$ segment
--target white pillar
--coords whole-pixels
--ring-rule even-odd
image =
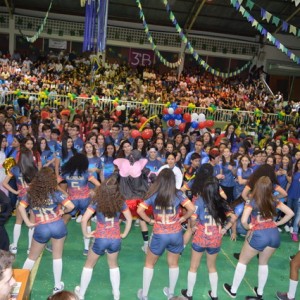
[[[14,34],[15,30],[15,15],[13,15],[13,18],[9,18],[9,51],[12,56],[15,50],[15,32]]]

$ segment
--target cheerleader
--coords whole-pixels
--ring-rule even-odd
[[[254,287],[253,291],[258,299],[262,299],[264,287],[267,281],[268,275],[268,262],[275,251],[280,245],[280,237],[277,227],[284,224],[290,220],[294,215],[293,211],[280,201],[274,198],[273,193],[273,184],[269,177],[263,176],[257,180],[250,198],[247,202],[245,206],[241,221],[244,228],[248,231],[239,259],[235,272],[232,285],[225,283],[223,287],[226,293],[232,298],[236,298],[238,288],[245,275],[248,264],[255,255],[259,254],[258,283],[258,287]],[[286,215],[278,222],[272,221],[277,214],[276,209],[280,210]],[[248,224],[249,217],[251,217],[251,222]]]
[[[152,238],[149,244],[143,274],[143,288],[139,290],[137,295],[139,300],[144,300],[148,299],[148,294],[154,271],[154,267],[159,257],[167,250],[168,251],[169,275],[169,286],[163,289],[164,294],[170,299],[173,295],[179,274],[178,260],[183,248],[183,236],[181,228],[181,223],[185,222],[195,211],[195,207],[183,192],[179,191],[176,187],[175,174],[169,169],[163,169],[160,173],[154,183],[150,188],[145,198],[146,200],[139,205],[138,209],[138,213],[143,220],[152,225],[154,225]],[[181,217],[179,217],[179,209],[180,203],[188,211]],[[149,217],[145,212],[151,206],[153,209],[154,220]]]
[[[76,153],[63,167],[62,170],[62,174],[58,181],[59,182],[66,180],[67,185],[67,189],[70,199],[74,205],[74,210],[70,214],[64,215],[64,220],[67,224],[71,218],[75,216],[78,212],[82,215],[84,214],[90,202],[90,191],[88,186],[88,182],[90,182],[96,186],[100,186],[100,182],[93,176],[89,174],[88,169],[89,163],[87,157],[83,154]],[[87,255],[90,241],[88,238],[84,238],[84,248],[83,255]],[[88,231],[91,232],[91,225],[88,226]]]
[[[81,275],[81,279],[80,286],[75,287],[75,292],[80,300],[83,300],[87,289],[92,277],[93,269],[100,257],[107,253],[107,259],[109,267],[110,278],[114,300],[120,300],[120,292],[119,288],[120,284],[120,273],[118,263],[118,255],[121,248],[121,239],[125,239],[130,230],[132,221],[131,214],[119,190],[119,186],[116,175],[114,175],[102,183],[101,187],[96,188],[92,203],[88,208],[83,217],[81,223],[83,235],[87,238],[95,238],[94,244],[89,251],[87,259]],[[97,219],[97,226],[95,231],[91,232],[87,232],[87,223],[94,213],[96,213]],[[124,231],[121,235],[120,230],[119,221],[121,213],[125,216],[126,222]]]
[[[36,165],[34,161],[32,152],[28,149],[22,149],[19,153],[19,159],[17,165],[13,167],[8,171],[7,175],[2,183],[4,188],[5,188],[10,192],[18,196],[18,202],[22,201],[22,199],[26,196],[28,185],[31,182],[38,170]],[[10,246],[11,253],[16,254],[18,250],[18,243],[21,233],[21,226],[24,220],[18,210],[16,210],[16,222],[14,226],[13,235],[13,242]],[[31,242],[33,233],[33,229],[31,227],[28,232],[28,249],[30,249]],[[13,178],[17,179],[16,180],[17,186],[17,190],[13,188],[9,185],[9,181]]]
[[[204,252],[206,252],[207,261],[207,265],[209,273],[209,277],[211,288],[208,292],[208,296],[213,300],[218,300],[217,294],[218,276],[216,268],[216,261],[221,245],[223,236],[230,228],[237,218],[230,208],[225,200],[220,197],[218,179],[211,177],[205,181],[201,195],[195,202],[196,210],[195,214],[191,218],[191,227],[194,234],[192,245],[192,253],[189,272],[188,271],[187,288],[181,291],[182,295],[188,299],[192,299],[193,291],[196,281],[197,271],[201,261]]]
[[[64,284],[61,280],[62,270],[62,255],[64,243],[67,234],[67,230],[62,218],[61,215],[72,210],[74,206],[70,200],[60,191],[58,189],[56,177],[52,169],[44,166],[33,179],[28,190],[28,194],[22,199],[19,206],[19,210],[24,221],[29,228],[35,228],[32,243],[28,257],[23,265],[23,269],[33,270],[32,269],[36,261],[44,249],[47,242],[51,239],[53,250],[53,261],[54,283],[53,294],[54,294],[64,289]],[[30,222],[25,209],[30,206],[34,215],[34,222]]]

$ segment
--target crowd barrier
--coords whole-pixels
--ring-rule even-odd
[[[39,93],[31,93],[24,91],[25,92],[20,92],[22,96],[28,97],[31,107],[37,105],[39,106],[47,104],[50,108],[57,108],[61,105],[67,108],[75,109],[82,104],[83,108],[87,102],[92,103],[97,106],[102,110],[106,110],[110,111],[114,109],[114,99],[108,98],[100,98],[96,100],[92,98],[77,97],[73,99],[67,95],[53,95],[49,94],[47,99],[41,99]],[[206,117],[219,122],[230,122],[234,114],[242,123],[249,122],[249,119],[254,121],[263,117],[258,115],[253,111],[247,111],[222,109],[218,108],[214,113],[210,112],[206,107],[196,107],[191,112],[187,106],[181,106],[184,113],[189,112],[204,113]],[[146,111],[149,116],[157,115],[161,114],[165,106],[161,103],[150,103],[146,105],[142,102],[134,101],[121,101],[121,105],[126,105],[127,109],[136,108]],[[17,99],[21,96],[13,92],[7,92],[1,94],[1,105],[6,104],[17,105]],[[294,113],[289,115],[280,116],[283,123],[293,123],[297,125],[300,123],[300,118],[298,114]],[[279,117],[278,114],[263,113],[263,115],[267,120],[270,125],[273,121],[277,121]]]

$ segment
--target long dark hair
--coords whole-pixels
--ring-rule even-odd
[[[42,141],[45,141],[46,143],[45,151],[46,150],[50,150],[47,140],[44,138],[39,138],[37,144],[37,150],[40,154],[42,153],[41,146],[40,146]]]
[[[155,201],[155,206],[159,206],[162,210],[166,209],[171,206],[173,206],[173,200],[176,195],[177,191],[176,186],[175,176],[172,170],[167,168],[161,171],[157,177],[155,181],[151,186],[145,197],[145,199],[146,199],[150,198],[153,194],[157,193],[157,195]]]
[[[85,172],[88,170],[88,166],[89,164],[88,159],[85,155],[80,153],[77,153],[67,161],[62,168],[62,174],[70,174],[72,177],[77,170],[78,175],[80,176]]]
[[[220,196],[218,180],[214,177],[209,178],[211,179],[206,180],[203,186],[202,196],[204,203],[205,203],[209,213],[213,218],[217,224],[219,224],[223,226],[227,219],[225,211],[228,210],[227,202]]]
[[[270,219],[276,216],[276,208],[274,204],[275,198],[274,200],[273,191],[273,185],[271,179],[267,176],[261,176],[257,181],[254,187],[252,194],[253,199],[255,199],[256,205],[259,211],[261,216],[265,219]]]
[[[298,165],[298,161],[299,163],[300,159],[298,159],[295,164],[294,170],[294,174],[295,173],[299,171]]]
[[[267,164],[265,164],[256,169],[254,173],[251,174],[248,180],[248,184],[247,185],[251,188],[249,189],[253,190],[256,183],[259,179],[261,177],[265,176],[269,177],[273,185],[278,185],[278,181],[276,176],[275,171],[273,167]]]
[[[213,177],[213,167],[211,164],[207,163],[206,163],[202,165],[201,166],[198,170],[195,176],[191,189],[193,195],[202,195],[205,181]]]
[[[141,140],[142,140],[144,144],[143,145],[143,146],[141,150],[142,157],[145,158],[147,155],[147,141],[143,138],[140,136],[138,138],[137,136],[134,140],[133,145],[133,150],[138,149],[138,141]]]
[[[19,159],[17,164],[19,168],[26,183],[30,183],[38,171],[38,169],[35,163],[33,158],[33,154],[29,149],[25,148],[24,148],[20,150],[20,152]]]
[[[72,141],[72,138],[68,136],[65,136],[62,140],[62,159],[64,160],[68,157],[68,153],[67,142],[70,138]],[[74,147],[74,142],[71,149],[71,150],[74,156],[77,152],[76,149]]]
[[[123,148],[123,147],[126,143],[131,145],[132,144],[128,141],[130,140],[125,139],[127,140],[123,140],[120,145],[117,155],[117,158],[125,158],[125,154]]]

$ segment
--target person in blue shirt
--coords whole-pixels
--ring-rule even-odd
[[[21,214],[24,221],[29,228],[35,228],[32,243],[28,257],[23,265],[23,269],[33,270],[32,269],[36,261],[44,249],[47,242],[51,239],[53,247],[53,261],[54,283],[53,294],[54,294],[64,289],[64,284],[61,280],[62,274],[62,257],[64,241],[67,235],[67,230],[62,218],[62,215],[72,210],[74,206],[67,196],[60,191],[58,189],[56,178],[54,171],[47,167],[43,167],[34,178],[26,196],[21,201],[19,208]],[[29,205],[34,215],[34,221],[29,220],[26,209]]]
[[[191,155],[194,153],[198,153],[201,157],[202,159],[205,156],[209,156],[205,153],[204,155],[203,146],[203,142],[201,140],[197,140],[195,143],[194,150],[188,153],[185,159],[184,164],[185,168],[188,169],[188,168],[191,164]]]
[[[114,123],[110,131],[111,134],[110,135],[106,137],[105,142],[108,144],[113,144],[116,148],[116,150],[118,150],[121,142],[121,140],[120,125],[118,123]]]
[[[288,191],[288,206],[294,210],[295,216],[293,224],[293,232],[291,232],[291,236],[293,241],[298,241],[298,235],[300,216],[300,160],[299,158],[296,162],[294,172],[292,179],[291,184]]]
[[[83,140],[79,137],[80,129],[79,125],[71,123],[68,128],[68,132],[70,137],[71,137],[73,141],[74,147],[77,151],[79,153],[81,153],[83,149],[84,144]]]
[[[37,149],[40,154],[41,162],[43,167],[50,167],[54,169],[55,158],[52,152],[49,147],[46,139],[44,138],[40,138],[37,142]]]
[[[181,223],[185,222],[193,213],[196,210],[194,206],[184,193],[176,189],[175,176],[171,169],[165,169],[161,171],[156,180],[150,187],[149,191],[145,196],[145,201],[140,203],[138,209],[138,213],[142,219],[153,226],[153,234],[149,246],[146,257],[145,265],[143,271],[143,287],[138,291],[137,295],[139,300],[147,300],[150,286],[154,272],[154,267],[160,256],[167,250],[168,261],[169,265],[169,286],[162,290],[169,300],[174,296],[174,292],[179,274],[178,260],[183,248],[183,236],[181,228]],[[187,212],[181,218],[179,214],[179,205],[185,206]],[[151,205],[153,212],[154,219],[151,219],[145,212]]]
[[[153,173],[157,173],[157,172],[160,168],[163,165],[161,161],[157,159],[157,153],[158,155],[157,148],[155,147],[151,147],[148,152],[148,161],[146,165],[146,169],[147,168]]]
[[[83,235],[87,238],[94,238],[95,240],[88,253],[88,256],[82,271],[80,285],[75,288],[75,292],[79,299],[84,299],[86,291],[92,278],[93,270],[100,256],[107,255],[107,259],[109,267],[110,278],[114,300],[120,300],[120,272],[118,262],[118,255],[121,248],[121,240],[126,238],[130,230],[132,222],[132,216],[120,192],[117,175],[113,175],[102,183],[101,187],[97,187],[92,201],[82,219],[81,224]],[[94,213],[96,213],[97,221],[97,226],[95,231],[91,232],[87,231],[87,227],[88,222]],[[122,213],[125,218],[126,222],[125,228],[123,233],[120,232],[120,219]]]
[[[113,173],[115,169],[113,162],[115,158],[116,152],[115,146],[112,144],[108,144],[105,146],[105,150],[103,154],[100,158],[102,167],[100,175],[101,182],[110,177]]]
[[[222,170],[222,175],[223,173],[224,177],[220,182],[220,184],[225,193],[227,197],[227,200],[230,204],[234,199],[234,195],[233,193],[235,184],[235,180],[237,165],[236,161],[233,158],[229,148],[225,148],[222,155],[222,161],[220,165]]]
[[[67,163],[70,158],[74,156],[77,152],[78,151],[74,148],[74,144],[73,141],[71,137],[64,137],[62,141],[62,146],[61,151],[60,151],[56,154],[55,165],[55,172],[57,177],[59,177],[61,168]]]
[[[251,160],[249,156],[247,155],[242,155],[239,161],[239,166],[237,170],[237,174],[236,175],[237,179],[234,190],[234,198],[235,200],[240,197],[247,183],[248,179],[253,172],[253,169],[249,166],[251,166]]]

